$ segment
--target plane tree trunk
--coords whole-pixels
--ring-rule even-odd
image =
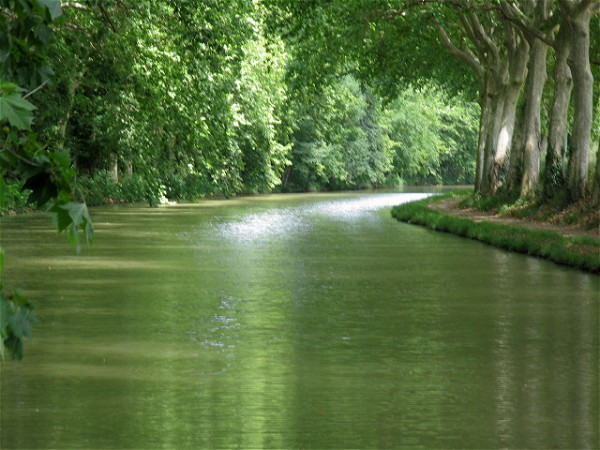
[[[567,62],[571,49],[571,38],[570,27],[562,25],[556,37],[555,50],[555,64],[553,73],[554,87],[554,94],[551,111],[545,166],[543,195],[546,201],[553,202],[563,195],[566,186],[565,161],[567,153],[568,121],[568,110],[573,84],[571,70]]]
[[[524,110],[520,122],[519,140],[515,141],[515,146],[512,153],[509,174],[508,190],[512,193],[526,196],[535,190],[539,182],[540,174],[540,157],[542,148],[541,113],[541,102],[543,91],[547,76],[546,65],[548,45],[536,38],[532,41],[527,72]]]
[[[572,136],[572,147],[567,176],[567,189],[570,201],[577,201],[586,196],[588,185],[588,175],[593,106],[593,76],[591,70],[589,55],[590,41],[590,21],[592,17],[600,8],[600,0],[581,0],[577,2],[565,0],[559,0],[564,20],[564,26],[568,26],[571,31],[571,49],[568,60],[573,79],[573,98],[574,112]]]

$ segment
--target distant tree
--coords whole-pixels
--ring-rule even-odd
[[[286,187],[300,190],[323,189],[344,189],[382,185],[391,168],[391,160],[385,144],[380,124],[379,113],[380,108],[374,95],[365,88],[353,77],[347,76],[322,88],[320,93],[315,93],[310,100],[305,98],[297,103],[295,116],[299,118],[294,138],[291,156],[291,166],[285,176]]]

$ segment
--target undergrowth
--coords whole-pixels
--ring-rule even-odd
[[[565,204],[563,198],[551,203],[543,201],[541,195],[533,195],[526,197],[517,197],[504,194],[491,197],[484,197],[477,194],[468,194],[459,202],[461,206],[487,212],[491,212],[509,217],[549,223],[559,225],[576,226],[588,230],[597,230],[600,226],[600,211],[594,201],[588,198],[572,204]]]

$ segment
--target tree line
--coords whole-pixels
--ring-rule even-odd
[[[426,86],[408,86],[401,96],[385,104],[376,90],[349,70],[313,85],[292,75],[293,67],[304,64],[291,39],[284,39],[285,30],[271,26],[273,15],[286,12],[265,2],[243,0],[190,2],[171,0],[144,2],[121,0],[63,2],[59,15],[47,24],[43,35],[35,31],[39,24],[30,21],[30,29],[21,28],[26,4],[52,5],[58,2],[28,1],[7,1],[2,12],[11,41],[6,45],[7,62],[1,77],[28,92],[41,87],[27,98],[35,107],[31,129],[48,151],[65,154],[74,169],[77,193],[91,205],[108,201],[155,201],[161,194],[172,199],[195,199],[207,195],[299,190],[346,189],[412,183],[471,183],[475,175],[470,145],[475,138],[477,114],[472,103],[456,92],[450,95],[433,81]],[[30,67],[22,68],[23,58],[16,43],[18,32],[27,40],[43,39]],[[418,104],[407,101],[410,95],[440,108],[406,110]],[[36,179],[25,185],[38,190],[46,180]],[[428,131],[411,137],[418,126]],[[13,179],[23,179],[21,170]]]
[[[92,204],[108,200],[156,199],[157,195],[194,199],[205,195],[284,190],[342,189],[395,184],[399,181],[423,183],[472,182],[481,195],[510,194],[516,196],[542,192],[547,201],[575,202],[593,193],[597,201],[600,171],[590,166],[598,139],[598,77],[592,77],[599,65],[599,0],[381,1],[210,0],[196,4],[174,0],[143,2],[120,0],[73,2],[54,0],[2,0],[2,66],[0,92],[3,129],[2,169],[8,184],[5,199],[19,196],[15,185],[34,191],[28,198],[42,204],[66,190],[79,201],[88,193]]]
[[[330,66],[339,68],[340,61],[351,59],[358,64],[361,76],[389,92],[415,80],[432,80],[451,89],[461,89],[475,98],[479,106],[479,134],[475,157],[476,166],[475,191],[484,196],[508,195],[513,197],[537,195],[545,201],[561,204],[576,202],[590,196],[597,204],[600,187],[600,157],[592,168],[589,164],[597,150],[600,131],[598,89],[600,70],[600,0],[429,0],[297,2],[285,0],[274,0],[273,4],[288,12],[289,31],[298,41],[307,43],[300,47],[305,56],[316,54]],[[324,71],[316,67],[304,67],[299,73]]]

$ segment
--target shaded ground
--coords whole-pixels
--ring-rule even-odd
[[[436,210],[442,213],[458,217],[467,218],[476,222],[488,221],[496,223],[513,225],[535,230],[543,230],[556,232],[566,237],[576,237],[583,236],[592,237],[600,240],[600,234],[598,229],[587,230],[579,226],[559,225],[545,222],[509,217],[491,212],[486,212],[470,208],[466,208],[459,204],[460,198],[446,198],[439,201],[433,202],[428,205],[432,209]]]

